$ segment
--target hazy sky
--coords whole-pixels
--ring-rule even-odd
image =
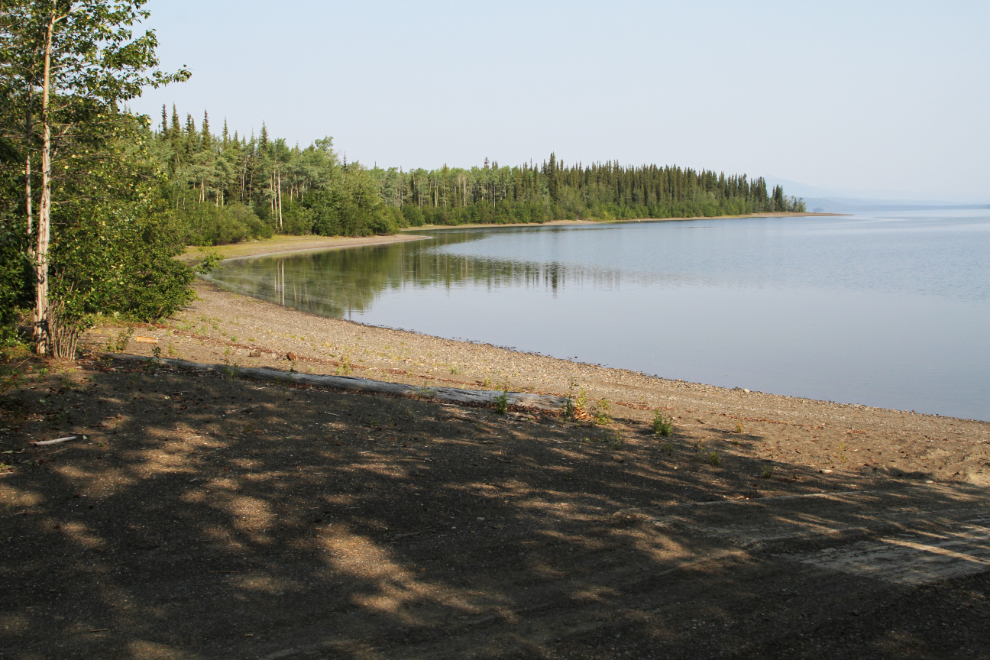
[[[779,177],[839,191],[897,191],[919,196],[990,200],[990,37],[990,2],[828,1],[813,2],[544,2],[332,1],[302,0],[221,2],[150,0],[147,26],[156,30],[163,69],[188,64],[194,76],[184,84],[148,91],[130,106],[159,120],[161,103],[176,104],[182,117],[191,112],[198,125],[206,108],[217,131],[226,117],[230,129],[248,133],[266,123],[271,133],[305,146],[318,137],[333,136],[337,150],[365,163],[406,168],[479,165],[486,156],[505,165],[545,160],[552,150],[567,163],[616,160],[626,164],[658,163]]]

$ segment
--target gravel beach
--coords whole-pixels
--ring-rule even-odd
[[[546,660],[572,658],[990,658],[990,506],[990,424],[707,386],[316,316],[196,283],[199,300],[165,323],[153,326],[95,328],[85,336],[86,355],[73,364],[24,359],[0,384],[0,554],[0,658],[354,658],[482,658]],[[571,396],[570,410],[451,404],[430,395],[438,387]],[[325,374],[415,385],[411,395],[374,394],[293,381],[294,375]],[[258,380],[246,367],[268,367],[277,377]],[[656,433],[657,413],[672,422],[669,435]]]

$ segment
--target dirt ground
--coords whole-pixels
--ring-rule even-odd
[[[89,356],[74,364],[43,363],[25,356],[5,365],[0,404],[0,554],[0,658],[887,658],[990,658],[990,424],[709,387],[303,314],[199,284],[200,301],[158,328],[97,328],[85,338]],[[575,416],[444,404],[424,397],[392,397],[240,378],[236,367],[249,365],[429,385],[570,394],[589,414]],[[151,355],[156,347],[161,356],[229,366],[221,373],[111,358],[108,353]],[[652,424],[656,409],[673,420],[671,436],[657,436]],[[76,439],[48,446],[31,443],[69,436]]]

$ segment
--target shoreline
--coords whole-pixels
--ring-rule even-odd
[[[487,344],[445,338],[316,315],[224,290],[203,279],[194,284],[199,299],[165,324],[141,329],[137,334],[156,339],[161,356],[237,368],[263,368],[314,375],[347,375],[420,388],[443,387],[584,398],[589,412],[601,406],[639,424],[649,424],[656,410],[675,419],[678,428],[692,430],[703,442],[738,444],[732,434],[743,432],[749,451],[765,451],[785,462],[852,474],[883,467],[924,480],[957,481],[990,487],[990,467],[981,452],[990,442],[990,422],[825,401],[666,379],[637,372],[566,360]],[[113,343],[122,330],[112,327],[90,330],[82,344],[95,351]],[[121,352],[152,357],[152,345],[131,340]]]
[[[427,225],[422,227],[401,229],[399,234],[364,237],[278,237],[264,241],[220,247],[225,248],[240,248],[248,253],[225,256],[223,261],[268,256],[274,256],[379,245],[418,240],[426,240],[429,236],[409,235],[422,231],[469,228],[504,227],[529,227],[535,223],[499,224],[476,225]],[[741,390],[706,383],[674,379],[631,369],[612,367],[560,358],[465,338],[451,339],[414,330],[369,324],[342,318],[327,317],[270,303],[276,308],[318,319],[343,322],[371,330],[405,333],[437,341],[491,348],[516,354],[561,361],[579,367],[591,367],[608,371],[629,373],[646,379],[687,384],[714,390],[728,391]],[[687,221],[749,217],[769,217],[842,216],[837,213],[790,212],[771,214],[752,214],[748,216],[724,216],[689,218],[640,219],[619,221],[557,220],[541,224],[568,226],[622,223]],[[887,411],[898,414],[917,415],[982,424],[990,424],[990,420],[983,420],[872,406],[854,402],[839,402],[791,395],[751,391],[757,394],[838,406],[848,406],[869,411]],[[267,302],[241,293],[225,289],[201,275],[198,281],[214,288],[215,292],[259,302]],[[537,391],[563,397],[566,393],[558,389]],[[458,380],[439,378],[441,382],[458,383]],[[281,353],[288,354],[291,350],[287,349]],[[193,247],[186,250],[188,256]],[[742,389],[746,394],[751,390]]]
[[[187,246],[183,254],[177,258],[185,263],[198,262],[206,252],[220,253],[222,259],[238,259],[279,254],[294,254],[307,252],[386,244],[406,241],[423,240],[423,237],[394,234],[363,237],[346,237],[342,236],[326,237],[312,235],[300,236],[278,236],[268,239],[216,246]]]
[[[756,213],[740,215],[702,216],[655,218],[620,219],[606,220],[554,220],[541,223],[472,224],[450,225],[424,225],[420,227],[402,228],[400,232],[413,232],[434,229],[489,228],[510,227],[561,226],[637,223],[644,222],[668,222],[751,218],[772,217],[811,217],[815,216],[830,217],[849,215],[842,213],[820,212],[775,212],[773,213]]]
[[[386,244],[423,239],[424,237],[412,235],[422,231],[463,229],[554,226],[575,226],[651,222],[669,222],[770,217],[840,216],[845,214],[833,213],[787,212],[783,213],[763,213],[727,216],[700,216],[680,218],[642,218],[630,220],[556,220],[539,223],[437,225],[403,228],[397,234],[362,237],[350,237],[340,236],[326,237],[313,235],[297,236],[276,236],[272,238],[217,246],[187,246],[178,259],[186,263],[198,262],[206,252],[219,253],[224,260],[309,252]]]

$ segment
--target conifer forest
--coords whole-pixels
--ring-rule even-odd
[[[270,135],[263,123],[259,135],[244,136],[229,132],[226,124],[215,134],[207,112],[198,126],[189,114],[181,121],[176,108],[163,108],[160,127],[148,136],[168,181],[167,198],[189,244],[217,244],[276,233],[334,235],[362,235],[391,233],[402,227],[433,225],[539,223],[555,219],[592,219],[599,220],[709,216],[804,210],[803,202],[786,196],[780,186],[769,190],[764,179],[669,166],[646,165],[628,168],[615,162],[566,164],[552,153],[544,163],[503,166],[487,160],[471,169],[447,167],[432,170],[371,167],[340,160],[327,137],[302,148]]]

